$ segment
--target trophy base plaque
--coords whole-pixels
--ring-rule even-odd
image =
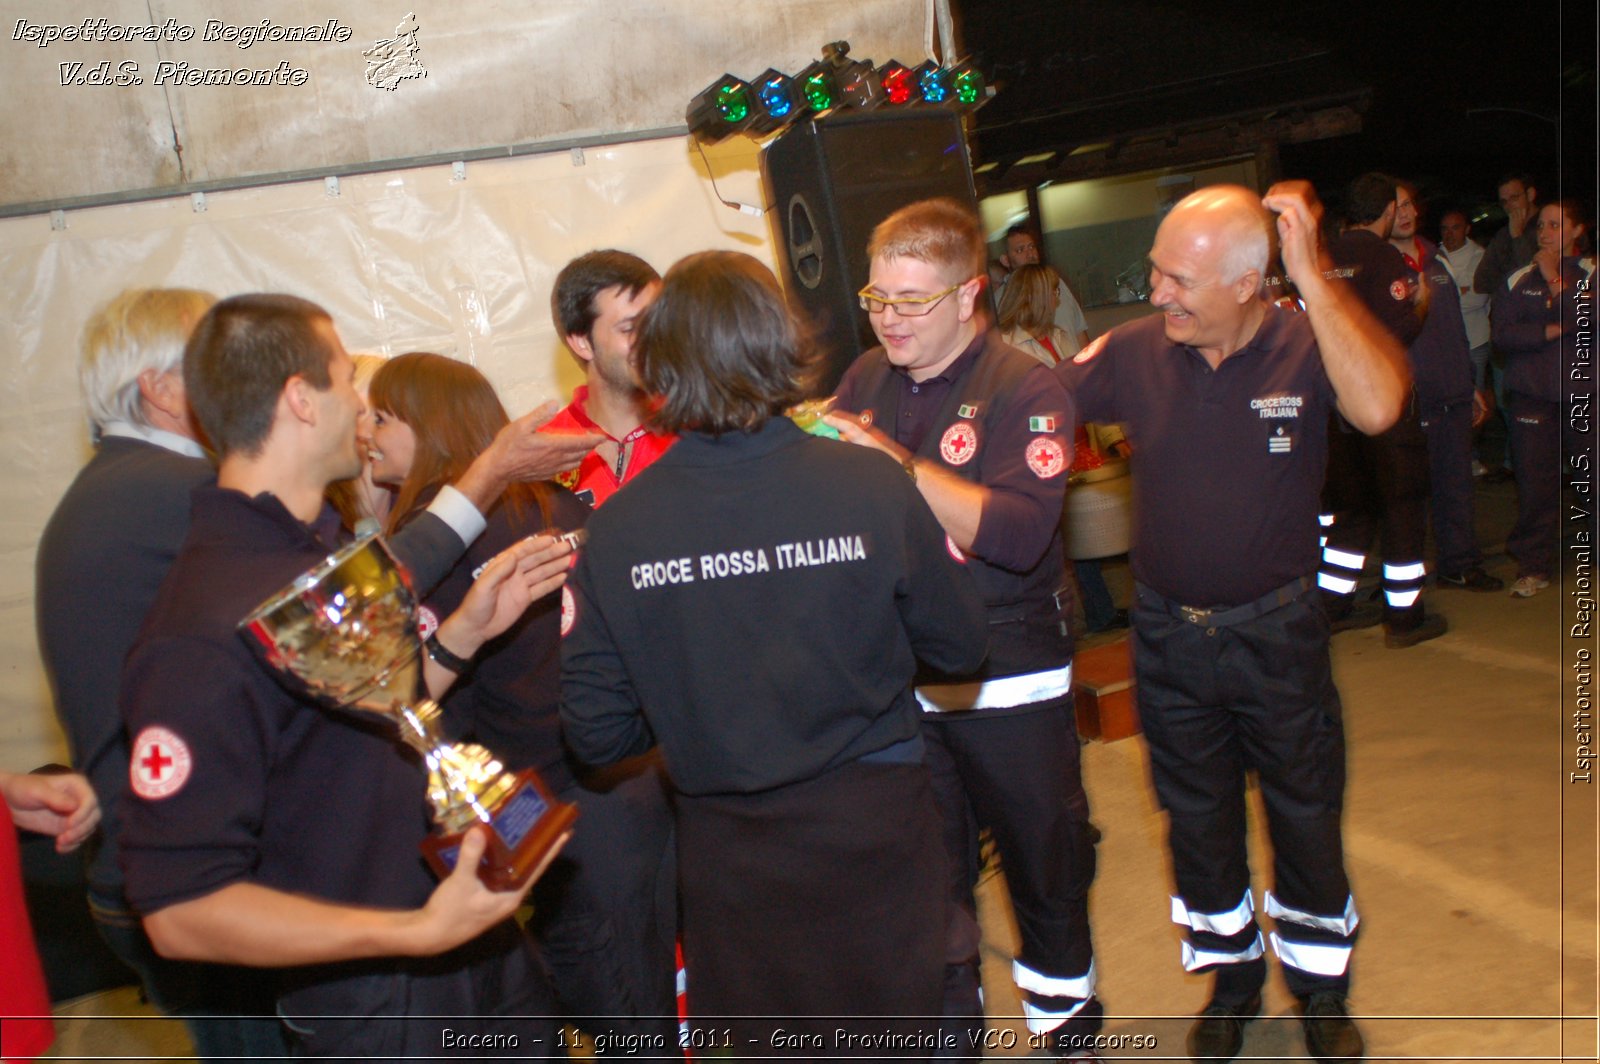
[[[478,869],[479,879],[491,890],[502,891],[518,888],[552,858],[577,817],[577,807],[550,797],[532,768],[514,773],[515,787],[492,811],[490,822],[479,825],[487,829],[487,845]],[[457,864],[460,846],[468,829],[430,836],[420,847],[431,868],[441,879],[450,875]]]

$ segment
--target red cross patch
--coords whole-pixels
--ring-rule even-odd
[[[1409,295],[1410,287],[1407,281],[1403,279],[1398,279],[1390,284],[1389,292],[1392,298],[1397,301],[1404,301]]]
[[[1073,357],[1073,363],[1078,364],[1087,363],[1097,355],[1105,347],[1109,334],[1103,334],[1094,340]]]
[[[576,620],[576,603],[570,588],[563,586],[561,598],[560,635],[564,638],[571,630]]]
[[[162,727],[146,727],[133,742],[129,771],[131,788],[138,796],[150,800],[157,800],[172,796],[180,791],[189,779],[192,771],[192,757],[186,743],[172,731]]]
[[[1034,438],[1028,445],[1025,452],[1025,459],[1030,469],[1041,479],[1048,479],[1062,472],[1067,465],[1064,450],[1059,442],[1051,437],[1038,436]]]
[[[940,442],[940,454],[949,465],[958,466],[966,464],[975,455],[978,445],[978,434],[971,422],[961,421],[950,426],[943,435]]]
[[[440,622],[435,612],[430,608],[424,605],[417,608],[417,619],[418,637],[425,641],[437,631]]]

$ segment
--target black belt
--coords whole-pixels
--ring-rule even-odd
[[[1144,585],[1137,585],[1136,589],[1140,597],[1161,608],[1173,616],[1198,625],[1218,627],[1236,624],[1254,619],[1297,600],[1315,584],[1312,577],[1304,576],[1266,594],[1250,603],[1233,607],[1202,608],[1183,605],[1168,599]]]

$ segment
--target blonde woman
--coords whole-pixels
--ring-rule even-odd
[[[1060,278],[1052,267],[1035,264],[1018,266],[1010,275],[1002,291],[998,310],[999,327],[1006,342],[1029,354],[1047,366],[1052,366],[1075,355],[1081,347],[1076,340],[1055,324],[1054,320],[1059,301]]]

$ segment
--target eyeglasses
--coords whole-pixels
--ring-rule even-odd
[[[860,307],[870,314],[879,314],[892,307],[900,317],[915,317],[928,315],[940,301],[961,287],[967,281],[961,281],[936,294],[924,297],[911,297],[888,299],[870,293],[870,286],[857,293]]]

